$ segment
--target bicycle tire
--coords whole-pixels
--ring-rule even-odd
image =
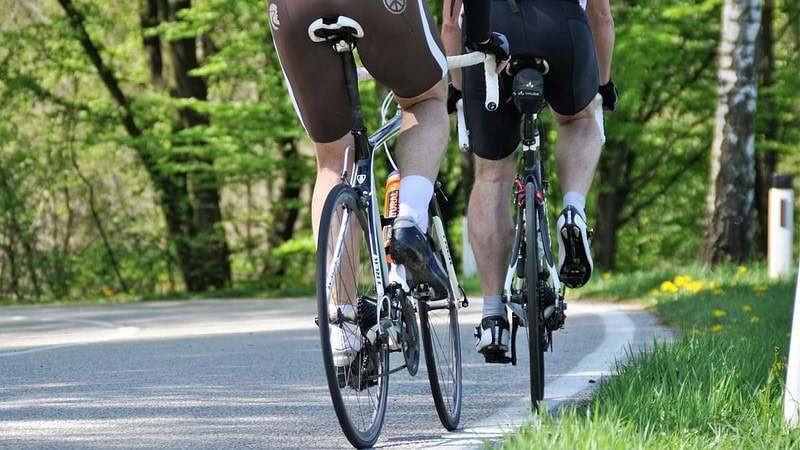
[[[375,313],[376,289],[370,262],[367,213],[359,204],[359,199],[355,191],[348,185],[341,184],[334,187],[328,195],[323,207],[319,228],[317,254],[317,293],[318,321],[322,354],[328,386],[338,421],[346,437],[355,448],[371,448],[379,437],[383,425],[387,404],[389,364],[389,350],[385,341],[377,337],[373,342],[365,336],[370,336],[370,329],[377,329]],[[331,330],[336,326],[352,331],[351,337],[361,332],[361,350],[356,349],[353,361],[343,367],[336,365],[330,337]]]
[[[462,365],[460,341],[460,330],[458,320],[458,307],[456,301],[456,293],[451,290],[447,301],[419,301],[420,331],[424,347],[427,371],[436,410],[442,424],[449,432],[456,429],[459,423],[462,405]],[[449,264],[449,249],[441,241],[434,223],[435,218],[440,218],[438,207],[434,200],[432,207],[431,225],[429,228],[437,255],[443,263]],[[439,225],[444,225],[440,220]]]
[[[539,241],[537,237],[537,231],[538,227],[536,201],[536,190],[534,182],[527,182],[525,186],[525,243],[526,247],[525,254],[526,311],[528,324],[527,328],[528,336],[530,372],[530,381],[532,408],[538,412],[539,402],[544,398],[544,357],[542,333],[544,325],[540,317],[539,274],[541,262],[539,258]]]

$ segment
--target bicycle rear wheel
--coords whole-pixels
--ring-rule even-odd
[[[451,290],[448,299],[419,301],[420,329],[425,355],[427,371],[435,406],[442,425],[449,431],[457,428],[460,418],[462,402],[462,367],[460,341],[460,330],[458,320],[458,310],[455,293]],[[438,209],[438,205],[434,204],[431,225],[429,229],[437,255],[447,268],[451,263],[451,259]]]
[[[323,207],[319,229],[317,255],[317,288],[318,320],[323,360],[329,389],[336,414],[342,430],[352,445],[358,448],[372,447],[381,432],[387,405],[389,358],[388,347],[383,339],[374,337],[377,328],[376,305],[376,288],[373,276],[368,239],[368,223],[366,211],[359,206],[359,200],[354,190],[346,185],[336,185],[329,194]]]
[[[526,247],[525,254],[526,311],[528,324],[527,328],[529,349],[531,398],[533,409],[538,410],[539,402],[544,398],[544,346],[543,342],[544,325],[541,319],[540,302],[540,282],[539,275],[540,269],[539,248],[539,241],[537,237],[538,224],[536,202],[536,190],[533,181],[525,184],[525,243]]]

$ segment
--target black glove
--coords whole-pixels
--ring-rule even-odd
[[[509,59],[510,55],[509,43],[505,35],[497,32],[492,32],[488,41],[484,43],[477,43],[467,39],[465,46],[468,50],[481,52],[495,55],[498,63]]]
[[[598,90],[603,100],[603,104],[604,108],[610,111],[614,111],[617,107],[618,95],[618,91],[616,86],[613,81],[609,80],[607,84],[600,86]]]
[[[460,90],[456,89],[450,82],[448,85],[447,110],[448,114],[453,114],[456,110],[456,105],[458,101],[462,98],[462,94]]]

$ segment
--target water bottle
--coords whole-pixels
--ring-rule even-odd
[[[397,216],[399,209],[400,170],[393,170],[387,177],[384,207],[384,217],[387,219],[392,219]],[[391,224],[384,227],[384,246],[387,252],[388,262],[392,263],[391,256],[388,251],[390,245],[392,230]]]

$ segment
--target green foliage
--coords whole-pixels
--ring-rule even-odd
[[[315,272],[310,237],[309,199],[314,179],[314,154],[293,108],[270,35],[267,10],[263,1],[249,0],[194,2],[174,18],[143,29],[139,2],[81,0],[74,5],[85,17],[85,29],[128,103],[121,106],[100,77],[59,3],[36,4],[38,9],[9,4],[8,19],[0,24],[0,279],[0,297],[16,299],[57,299],[126,291],[160,294],[184,289],[179,242],[188,238],[191,251],[202,251],[209,243],[192,234],[190,220],[175,229],[167,219],[176,212],[191,218],[199,189],[219,185],[221,220],[210,229],[224,229],[233,269],[233,286],[285,286],[293,277],[305,284]],[[693,260],[700,243],[708,152],[716,93],[715,60],[721,1],[614,2],[617,37],[613,75],[621,90],[620,110],[607,116],[608,141],[593,192],[627,193],[615,258],[617,271],[668,268],[672,262]],[[776,1],[774,82],[760,93],[767,107],[759,107],[757,151],[777,150],[781,172],[793,173],[800,163],[797,158],[798,61],[800,10],[794,1]],[[461,249],[460,217],[465,210],[471,176],[470,156],[459,153],[453,141],[443,163],[440,178],[448,200],[443,206],[453,232],[451,249],[457,256]],[[175,93],[174,63],[168,59],[169,47],[185,38],[197,44],[198,67],[189,74],[206,82],[207,98],[178,98]],[[380,125],[376,112],[387,90],[370,82],[360,86],[369,128]],[[158,80],[154,78],[143,39],[159,38],[164,64]],[[187,128],[181,114],[190,110],[202,115],[207,123]],[[170,203],[170,195],[185,186],[187,198]],[[129,113],[140,134],[131,133],[122,119]],[[428,6],[438,18],[443,5],[438,0]],[[551,204],[558,204],[558,189],[551,189]],[[281,229],[296,212],[288,230]]]

